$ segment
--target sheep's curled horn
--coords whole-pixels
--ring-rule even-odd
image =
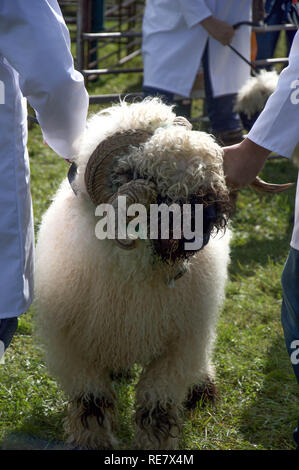
[[[114,158],[124,151],[130,146],[138,146],[146,141],[152,134],[143,130],[130,130],[125,132],[118,132],[107,138],[100,143],[94,151],[88,161],[85,172],[85,183],[88,194],[93,203],[97,205],[108,202],[115,192],[112,187],[108,186],[109,177],[112,172],[114,165]]]
[[[251,186],[255,189],[259,191],[270,193],[277,193],[282,192],[294,186],[295,183],[275,184],[271,183],[267,183],[258,177],[257,176],[252,184],[251,182]]]
[[[118,197],[123,195],[127,196],[128,205],[131,205],[137,203],[145,205],[148,205],[155,202],[157,198],[157,190],[155,184],[141,179],[136,179],[125,184],[121,186],[117,192],[109,199],[108,203],[112,205],[117,212],[118,206]],[[136,247],[137,243],[136,239],[118,239],[116,236],[115,242],[122,248],[127,249],[131,249]],[[116,217],[116,223],[115,232],[118,233],[118,220]]]

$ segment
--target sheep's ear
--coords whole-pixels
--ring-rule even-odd
[[[71,187],[75,195],[77,196],[78,190],[78,189],[76,186],[75,182],[77,174],[77,166],[75,162],[73,162],[70,167],[68,173],[67,177]]]

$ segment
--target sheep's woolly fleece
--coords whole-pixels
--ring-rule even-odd
[[[222,150],[209,135],[172,125],[175,117],[172,109],[156,100],[130,105],[124,103],[92,117],[88,124],[80,152],[76,160],[79,168],[78,195],[75,196],[67,181],[63,182],[52,203],[42,219],[36,249],[36,309],[39,325],[39,333],[45,345],[47,361],[50,371],[60,382],[75,406],[77,398],[91,394],[95,397],[102,396],[112,404],[117,400],[108,373],[112,371],[127,370],[135,363],[142,364],[144,370],[136,389],[136,409],[145,408],[150,415],[159,406],[172,409],[175,416],[192,384],[201,384],[215,379],[211,356],[215,337],[218,311],[223,302],[229,256],[230,231],[213,237],[205,248],[189,259],[187,273],[175,282],[175,289],[169,289],[167,279],[173,277],[175,267],[153,261],[148,240],[139,242],[136,249],[128,251],[121,249],[111,240],[98,240],[95,235],[96,222],[95,207],[88,197],[84,182],[84,170],[89,157],[102,140],[116,132],[132,129],[146,129],[154,134],[143,146],[141,151],[135,149],[120,158],[121,165],[131,165],[139,175],[157,180],[158,189],[173,198],[195,190],[215,188],[227,191],[222,168]],[[108,433],[96,423],[89,428],[82,428],[79,409],[68,415],[67,429],[74,440],[81,445],[101,446],[106,439],[113,445],[114,410],[113,406],[105,416]],[[139,428],[137,439],[145,449],[160,445],[155,440],[155,428],[150,437]],[[177,444],[168,442],[168,449]]]
[[[260,113],[263,109],[269,96],[275,91],[279,76],[275,70],[271,71],[261,70],[256,76],[250,77],[244,85],[239,91],[237,97],[236,104],[234,108],[235,112],[244,112],[249,118],[253,117],[256,113]]]

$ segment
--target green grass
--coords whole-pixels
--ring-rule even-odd
[[[281,293],[280,277],[289,248],[294,208],[295,189],[275,196],[264,196],[248,188],[241,191],[238,200],[237,211],[232,221],[233,237],[231,248],[230,280],[228,284],[226,301],[219,319],[218,336],[214,354],[220,398],[216,404],[198,408],[191,417],[187,416],[183,429],[182,449],[293,449],[292,431],[295,426],[299,412],[298,388],[285,348],[280,319]],[[66,398],[53,377],[49,376],[43,360],[42,350],[34,333],[34,311],[32,307],[26,314],[20,317],[18,330],[6,355],[6,363],[0,367],[0,448],[22,448],[22,439],[32,435],[40,439],[63,440],[62,421],[65,411]],[[30,131],[28,144],[31,161],[31,183],[35,217],[35,228],[37,233],[42,214],[50,204],[52,196],[67,173],[68,165],[42,144],[40,129],[34,125]],[[129,449],[134,432],[133,419],[135,378],[128,383],[120,382],[117,386],[120,398],[119,405],[120,422],[119,437],[123,440],[123,449]],[[140,89],[141,77],[132,75],[124,76],[103,77],[98,83],[89,85],[89,93],[112,93]],[[278,182],[295,181],[298,172],[291,162],[284,160],[269,160],[262,175],[264,179]],[[194,113],[200,113],[201,101],[194,105]],[[91,112],[99,108],[92,107]]]

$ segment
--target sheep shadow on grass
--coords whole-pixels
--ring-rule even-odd
[[[66,415],[66,408],[62,411],[46,414],[32,408],[30,416],[24,420],[22,424],[6,434],[0,444],[0,450],[84,450],[68,444],[63,433],[63,420]],[[121,443],[121,447],[117,450],[131,449],[134,433],[133,417],[134,405],[134,393],[135,383],[138,379],[140,372],[138,367],[134,365],[134,368],[126,374],[113,377],[114,387],[119,399],[118,404],[119,424],[118,437]]]
[[[0,450],[63,450],[68,449],[67,445],[63,442],[60,431],[62,420],[64,416],[63,412],[47,414],[35,413],[33,408],[32,411],[31,416],[25,419],[22,425],[11,431],[6,434],[0,444]]]

